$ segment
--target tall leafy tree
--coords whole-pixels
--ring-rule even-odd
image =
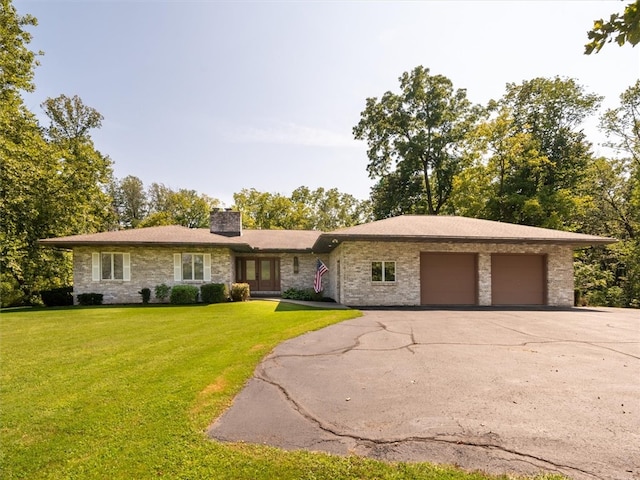
[[[591,200],[588,210],[583,220],[583,229],[590,233],[605,234],[617,237],[621,242],[608,247],[594,248],[581,252],[576,259],[576,282],[586,300],[590,303],[640,307],[640,80],[621,94],[619,107],[606,111],[601,118],[601,128],[608,138],[608,146],[614,149],[618,158],[596,160],[588,171],[589,177],[584,187]]]
[[[556,77],[552,79],[538,78],[518,84],[508,84],[506,93],[499,101],[490,103],[490,109],[494,114],[481,133],[485,138],[489,160],[488,166],[493,175],[494,193],[487,204],[486,217],[498,220],[555,228],[573,229],[572,219],[581,202],[577,195],[578,189],[584,178],[586,168],[592,158],[591,146],[581,128],[582,122],[597,109],[601,100],[599,96],[587,93],[575,80]]]
[[[94,110],[84,106],[79,98],[71,99],[64,97],[47,100],[44,105],[45,112],[53,121],[48,129],[41,128],[35,117],[24,105],[20,93],[34,90],[33,76],[37,55],[27,47],[32,37],[26,28],[37,25],[35,18],[29,15],[19,16],[10,1],[2,0],[0,6],[0,268],[2,305],[30,302],[36,299],[38,291],[44,288],[69,284],[71,280],[71,266],[69,254],[39,247],[38,240],[47,237],[94,231],[103,227],[110,211],[108,198],[101,189],[110,176],[110,161],[94,149],[89,134],[90,129],[99,127],[100,115]],[[75,121],[78,128],[74,129],[68,121]]]
[[[378,181],[371,193],[375,217],[380,218],[403,213],[439,214],[448,202],[452,193],[454,177],[462,170],[465,164],[464,146],[467,133],[478,119],[481,110],[468,100],[464,89],[454,90],[452,82],[442,75],[431,75],[429,69],[419,66],[410,72],[406,72],[399,78],[400,93],[387,92],[380,98],[368,98],[359,123],[353,128],[354,138],[367,141],[369,163],[367,167],[370,178]]]
[[[343,227],[355,225],[371,219],[369,201],[361,201],[349,194],[343,193],[334,188],[326,190],[322,187],[312,190],[305,186],[295,188],[290,197],[277,193],[261,192],[255,189],[244,189],[234,195],[234,207],[242,212],[244,228],[253,229],[271,229],[314,230],[328,231]]]
[[[114,209],[118,218],[118,223],[121,228],[135,228],[144,220],[147,215],[149,207],[147,195],[142,180],[135,176],[130,175],[120,180],[115,180],[110,187],[110,194],[113,200]]]
[[[194,190],[182,189],[175,191],[163,184],[153,183],[148,189],[147,194],[149,209],[149,214],[135,226],[142,227],[164,225],[180,225],[192,228],[205,228],[209,226],[210,213],[212,209],[220,206],[220,200],[201,194]]]

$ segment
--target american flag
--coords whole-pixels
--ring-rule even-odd
[[[318,259],[317,261],[317,265],[314,283],[314,289],[316,293],[322,292],[322,276],[329,270],[326,266],[322,261]]]

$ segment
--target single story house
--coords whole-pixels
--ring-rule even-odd
[[[191,229],[179,226],[163,226],[80,235],[40,240],[41,245],[73,250],[74,294],[99,293],[104,294],[104,303],[136,303],[140,301],[139,290],[163,283],[167,285],[244,282],[250,284],[252,295],[278,295],[290,288],[309,288],[313,287],[318,258],[329,268],[322,280],[324,295],[348,306],[491,305],[543,305],[565,307],[572,306],[574,299],[573,253],[576,248],[613,243],[616,239],[478,219],[450,216],[404,215],[328,232],[291,230],[242,230],[240,211],[218,210],[211,213],[211,229]]]

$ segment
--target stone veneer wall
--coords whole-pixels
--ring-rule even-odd
[[[336,292],[334,298],[341,303],[355,306],[392,305],[420,306],[420,252],[466,252],[478,254],[478,293],[480,305],[491,306],[491,253],[547,254],[547,302],[549,306],[569,307],[573,305],[573,249],[569,246],[522,244],[423,243],[412,242],[343,242],[331,255],[329,267],[335,273],[331,277],[330,291]],[[371,265],[372,261],[396,261],[396,282],[384,283],[371,281]]]
[[[150,288],[152,292],[151,303],[159,302],[154,297],[154,286],[164,283],[171,287],[178,284],[192,284],[197,286],[210,282],[198,281],[174,281],[173,258],[173,253],[211,253],[211,283],[229,283],[233,278],[233,264],[231,260],[231,252],[225,248],[214,248],[188,247],[184,248],[174,247],[129,247],[109,246],[107,247],[78,247],[73,249],[74,277],[74,300],[77,304],[77,295],[83,293],[102,293],[104,304],[123,303],[141,303],[141,296],[137,293],[143,288]],[[130,253],[131,281],[111,280],[92,281],[92,252]]]

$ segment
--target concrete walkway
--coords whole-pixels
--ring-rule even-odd
[[[459,465],[465,469],[514,474],[561,473],[575,479],[640,480],[640,311],[615,309],[548,311],[513,311],[482,309],[466,311],[444,310],[368,310],[360,317],[282,343],[264,360],[230,409],[211,426],[209,433],[213,439],[267,444],[287,449],[305,449],[401,461],[426,461]]]

